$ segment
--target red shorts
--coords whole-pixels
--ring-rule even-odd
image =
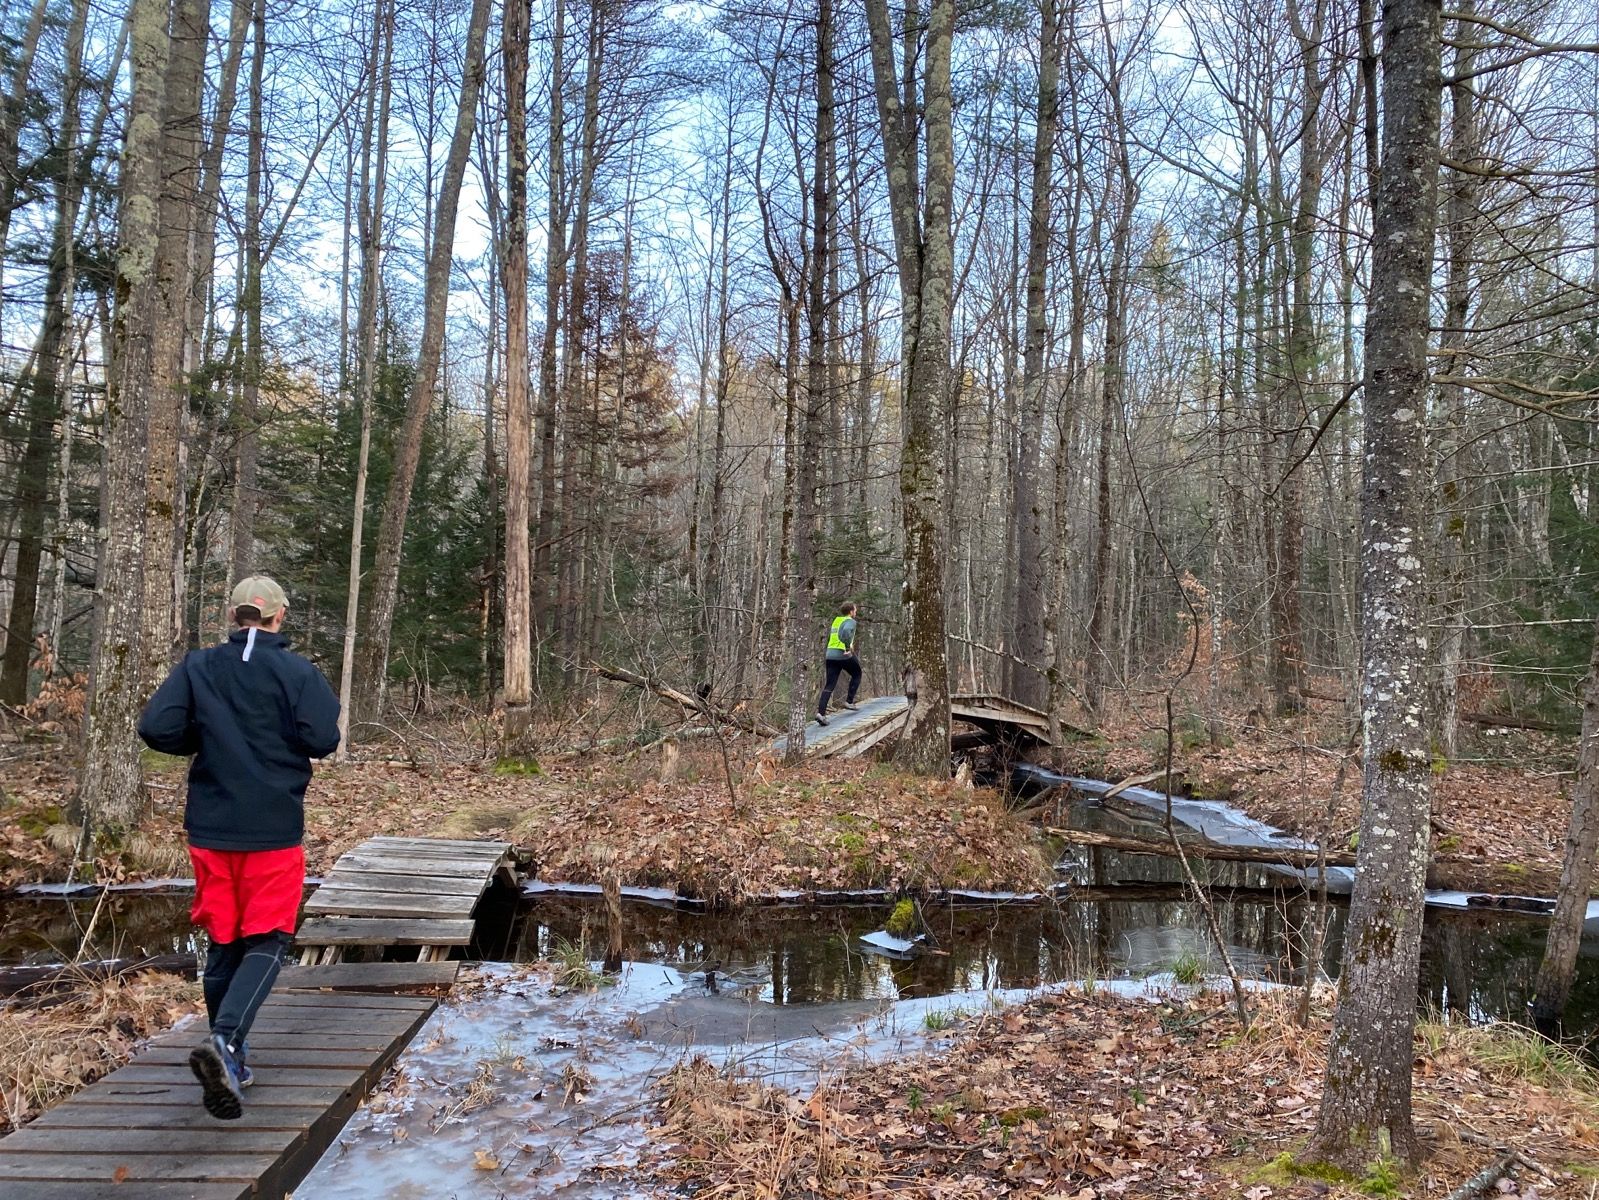
[[[214,942],[227,943],[246,937],[278,931],[294,933],[304,889],[305,861],[303,846],[265,851],[226,851],[189,846],[195,877],[195,895],[191,910],[191,922],[204,928]]]

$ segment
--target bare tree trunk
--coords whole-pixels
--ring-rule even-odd
[[[1374,212],[1373,243],[1385,249],[1374,257],[1366,333],[1364,467],[1362,515],[1363,805],[1358,861],[1319,1123],[1309,1154],[1353,1170],[1384,1154],[1413,1162],[1419,1151],[1411,1115],[1413,1040],[1432,786],[1427,695],[1426,569],[1421,534],[1427,497],[1424,422],[1427,400],[1428,305],[1435,234],[1439,134],[1440,6],[1438,0],[1388,0],[1384,12],[1384,121],[1381,183]]]
[[[1530,1013],[1535,1026],[1549,1036],[1556,1036],[1571,991],[1599,850],[1599,620],[1596,621],[1589,671],[1584,687],[1582,733],[1571,820],[1564,848],[1560,883],[1545,950],[1536,979]]]
[[[382,287],[381,264],[387,171],[388,125],[392,92],[392,58],[396,18],[394,0],[378,0],[375,10],[362,150],[361,191],[358,214],[362,252],[360,297],[357,321],[357,388],[361,427],[356,471],[346,609],[340,673],[340,729],[339,762],[348,760],[350,714],[353,702],[354,666],[361,590],[364,525],[373,411],[378,370],[377,353],[378,305]]]
[[[398,581],[405,526],[422,447],[424,427],[433,402],[443,345],[456,222],[462,185],[470,153],[484,68],[484,54],[490,6],[489,0],[474,0],[465,45],[465,73],[458,101],[455,126],[443,176],[427,262],[423,324],[417,371],[409,396],[405,421],[395,444],[393,472],[385,499],[372,574],[372,598],[368,611],[357,676],[356,714],[370,720],[381,708],[393,619],[398,597]]]
[[[157,264],[161,311],[152,352],[154,372],[149,410],[142,652],[145,689],[152,692],[171,666],[181,622],[183,582],[178,534],[184,491],[180,472],[182,421],[187,409],[186,330],[192,274],[191,248],[197,216],[202,135],[201,107],[209,31],[209,0],[175,0],[166,89],[167,108],[163,149],[164,185]]]
[[[1111,256],[1105,291],[1104,350],[1101,370],[1095,519],[1094,598],[1088,633],[1088,664],[1085,699],[1096,715],[1103,713],[1111,663],[1109,637],[1115,597],[1112,528],[1112,450],[1120,419],[1125,352],[1125,313],[1133,210],[1136,198],[1124,146],[1119,155],[1116,220],[1112,235]]]
[[[101,521],[101,549],[96,575],[97,615],[84,734],[84,758],[75,805],[85,824],[115,839],[141,819],[147,806],[136,740],[136,721],[144,699],[140,667],[141,593],[126,583],[143,577],[149,392],[154,374],[152,355],[160,292],[155,268],[159,241],[166,78],[169,52],[168,8],[164,0],[134,0],[130,16],[132,80],[121,173],[123,201],[116,266],[117,306],[112,340],[113,358],[104,437],[106,460]]]
[[[796,483],[795,586],[789,633],[790,683],[788,729],[788,758],[793,762],[803,755],[803,732],[814,694],[818,615],[815,540],[819,531],[819,493],[823,427],[830,395],[828,364],[828,267],[832,242],[831,158],[835,136],[835,105],[833,75],[833,12],[831,0],[819,0],[817,11],[816,74],[816,128],[811,189],[810,249],[806,259],[807,373]]]
[[[1436,740],[1445,759],[1455,758],[1459,720],[1459,679],[1467,631],[1466,601],[1470,505],[1468,472],[1463,462],[1469,443],[1465,387],[1451,382],[1438,387],[1443,420],[1436,448],[1437,468],[1438,554],[1440,573],[1438,697],[1436,711]],[[1444,311],[1439,346],[1444,373],[1458,378],[1467,372],[1465,353],[1473,283],[1474,228],[1479,178],[1472,171],[1479,161],[1475,87],[1468,78],[1450,86],[1451,112],[1449,156],[1459,166],[1451,168],[1446,200]],[[1476,62],[1471,22],[1476,0],[1462,0],[1456,20],[1457,38],[1453,74],[1468,77]]]
[[[527,164],[526,96],[531,15],[529,0],[505,0],[502,41],[507,133],[507,208],[501,271],[505,297],[506,351],[506,454],[507,488],[505,515],[506,586],[504,617],[504,670],[505,744],[507,754],[525,754],[531,733],[532,661],[531,567],[529,534],[531,417],[529,405],[530,370],[528,337]]]
[[[234,423],[237,446],[231,523],[232,535],[232,580],[243,578],[255,569],[255,529],[259,500],[257,481],[259,456],[259,394],[263,362],[261,318],[262,282],[261,194],[265,167],[263,96],[265,45],[265,0],[256,0],[252,16],[253,42],[249,95],[248,162],[243,240],[244,274],[241,303],[244,332],[242,385]]]
[[[1048,708],[1046,602],[1050,547],[1045,533],[1049,525],[1040,481],[1046,428],[1045,361],[1049,331],[1047,281],[1051,233],[1052,166],[1059,109],[1059,77],[1062,42],[1057,0],[1042,0],[1042,28],[1026,264],[1026,327],[1021,388],[1022,421],[1013,510],[1016,529],[1017,563],[1011,599],[1016,635],[1014,654],[1021,664],[1012,674],[1014,699],[1039,709]]]
[[[532,563],[532,618],[538,630],[546,636],[553,630],[547,589],[557,526],[556,428],[558,405],[557,343],[561,328],[561,304],[565,292],[567,255],[564,102],[565,72],[565,22],[566,0],[554,0],[548,145],[549,181],[545,269],[546,279],[544,325],[541,345],[538,426],[540,445],[538,540]]]
[[[948,457],[946,421],[950,316],[954,270],[951,219],[954,155],[950,69],[954,26],[954,0],[931,0],[926,29],[924,96],[919,104],[916,64],[920,17],[914,4],[907,9],[899,70],[893,62],[893,38],[886,0],[867,0],[872,67],[883,141],[901,289],[904,430],[899,483],[905,543],[904,609],[906,613],[907,693],[914,694],[895,760],[921,773],[943,775],[949,770],[949,682],[944,565],[949,530],[942,492]],[[925,179],[919,169],[918,113],[927,143]]]

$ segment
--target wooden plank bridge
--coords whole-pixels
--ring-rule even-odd
[[[814,720],[805,729],[805,758],[859,757],[899,733],[910,702],[903,695],[879,697],[863,702],[855,712],[843,708],[829,714],[826,726]],[[985,693],[951,696],[951,719],[972,725],[985,737],[1034,745],[1049,745],[1049,723],[1047,714],[1005,698]],[[785,735],[770,742],[769,753],[784,755],[789,741]]]
[[[380,1077],[431,1015],[438,999],[396,991],[448,988],[460,964],[443,960],[472,937],[474,906],[498,876],[515,882],[515,853],[508,843],[377,837],[348,852],[307,902],[298,940],[306,965],[285,968],[249,1034],[250,1064],[259,1071],[238,1121],[220,1121],[206,1114],[187,1058],[204,1031],[197,1022],[154,1040],[128,1063],[0,1141],[0,1200],[268,1200],[285,1196],[308,1174]],[[417,946],[418,962],[340,962],[351,947]]]
[[[470,943],[474,923],[470,914],[496,877],[516,886],[514,848],[506,842],[389,837],[368,840],[342,856],[308,901],[296,941],[304,965],[340,963],[350,947],[416,946],[418,963],[443,962],[454,948]]]

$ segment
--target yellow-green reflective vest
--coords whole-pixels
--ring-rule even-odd
[[[832,622],[827,650],[832,651],[848,651],[849,647],[840,638],[839,632],[844,622],[853,619],[846,615],[835,616]]]

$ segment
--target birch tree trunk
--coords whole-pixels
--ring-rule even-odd
[[[432,403],[442,353],[456,223],[462,185],[470,153],[485,62],[484,54],[490,7],[489,0],[474,0],[466,40],[464,77],[458,101],[456,120],[442,181],[426,272],[423,325],[416,375],[408,399],[406,418],[395,444],[393,472],[385,498],[372,573],[372,593],[356,675],[355,707],[359,718],[372,719],[381,708],[393,619],[398,597],[398,578],[406,520],[422,447],[422,434]]]
[[[1561,879],[1544,954],[1535,982],[1531,1013],[1534,1026],[1550,1037],[1558,1035],[1561,1018],[1571,993],[1596,864],[1599,859],[1599,618],[1595,621],[1594,641],[1583,696],[1583,720],[1577,776],[1573,792],[1573,810],[1563,853]]]
[[[1440,0],[1386,0],[1383,19],[1383,156],[1372,243],[1384,249],[1373,260],[1366,332],[1362,511],[1363,805],[1357,869],[1318,1127],[1308,1154],[1354,1171],[1387,1154],[1413,1162],[1419,1151],[1411,1114],[1413,1042],[1432,788],[1429,738],[1426,568],[1422,532],[1427,496],[1424,424],[1428,384],[1429,293],[1435,237],[1440,108]]]
[[[142,593],[136,583],[143,573],[148,420],[159,293],[156,265],[159,240],[166,79],[169,53],[168,7],[164,0],[134,0],[130,15],[132,80],[122,160],[122,202],[115,276],[117,301],[112,338],[112,367],[106,405],[104,478],[96,584],[96,619],[84,729],[84,759],[74,808],[85,824],[114,841],[140,821],[148,803],[140,770],[135,726],[143,700],[140,655]]]
[[[504,661],[505,753],[525,754],[531,732],[532,646],[529,520],[530,489],[531,417],[529,405],[530,368],[528,339],[527,164],[526,96],[531,15],[529,0],[506,0],[503,13],[502,42],[507,134],[507,203],[501,273],[505,297],[506,458]]]

